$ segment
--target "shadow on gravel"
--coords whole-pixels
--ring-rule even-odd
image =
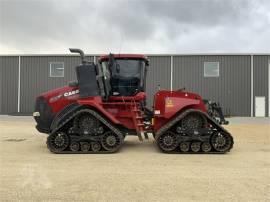
[[[27,140],[25,139],[6,139],[2,141],[15,142],[21,142]]]

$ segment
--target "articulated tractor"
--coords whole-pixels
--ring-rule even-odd
[[[135,54],[112,54],[100,56],[96,64],[85,60],[84,52],[79,49],[69,49],[73,53],[79,53],[82,61],[76,68],[77,81],[71,82],[67,86],[49,91],[37,97],[33,115],[37,123],[36,127],[39,132],[48,134],[47,141],[47,148],[54,153],[112,153],[118,151],[122,146],[127,135],[136,135],[142,141],[152,134],[159,149],[166,153],[227,153],[233,146],[233,137],[221,124],[229,124],[224,118],[221,108],[218,104],[205,100],[199,95],[182,89],[176,90],[159,90],[154,96],[153,107],[150,111],[146,106],[146,77],[149,61],[146,56]]]

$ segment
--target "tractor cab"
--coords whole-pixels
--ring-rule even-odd
[[[110,96],[133,96],[140,92],[145,92],[145,81],[148,62],[147,58],[143,55],[127,54],[111,54],[105,55],[100,57],[98,64],[98,68],[102,75],[103,75],[105,92]]]
[[[148,59],[144,55],[134,54],[114,54],[104,55],[100,57],[97,64],[90,62],[86,61],[83,51],[79,49],[70,49],[71,52],[78,53],[81,55],[82,64],[76,67],[77,81],[78,79],[77,85],[79,89],[80,98],[85,98],[95,96],[101,96],[105,102],[112,98],[115,100],[121,99],[126,96],[128,100],[136,97],[140,97],[139,92],[145,92],[145,83],[147,68],[146,68],[149,64]]]

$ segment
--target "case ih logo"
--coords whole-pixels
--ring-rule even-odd
[[[64,93],[64,97],[66,97],[74,95],[79,93],[79,90],[78,89],[76,90]]]

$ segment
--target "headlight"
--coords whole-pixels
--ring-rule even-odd
[[[33,117],[37,117],[41,115],[40,114],[39,112],[33,112]]]

